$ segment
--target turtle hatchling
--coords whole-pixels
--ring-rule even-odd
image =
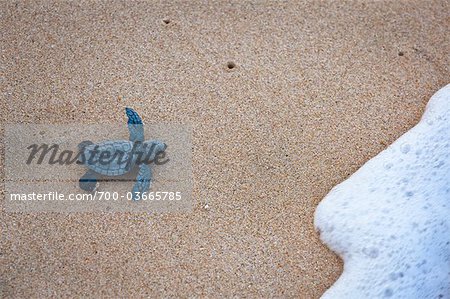
[[[78,146],[80,153],[79,163],[88,167],[88,171],[80,178],[79,183],[81,189],[91,192],[95,190],[98,185],[98,178],[100,175],[109,176],[119,176],[127,173],[136,167],[140,168],[132,192],[132,198],[135,200],[139,199],[141,193],[146,192],[150,189],[152,175],[149,161],[153,161],[158,154],[165,151],[167,147],[166,143],[156,140],[144,140],[144,131],[142,119],[132,108],[126,108],[126,113],[128,120],[129,140],[117,140],[94,143],[90,141],[83,141]]]

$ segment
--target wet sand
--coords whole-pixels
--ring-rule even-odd
[[[74,214],[42,213],[30,214],[6,213],[2,202],[1,220],[0,291],[5,298],[80,296],[197,297],[260,297],[317,298],[338,278],[342,270],[342,261],[321,244],[313,226],[313,212],[327,192],[418,122],[430,96],[449,81],[448,1],[357,1],[228,3],[222,2],[180,2],[172,4],[141,2],[129,6],[124,2],[49,2],[38,4],[3,2],[1,14],[1,123],[104,123],[124,121],[123,107],[134,107],[147,123],[170,122],[193,125],[194,210],[189,213],[147,214],[94,213]],[[4,167],[0,169],[4,181]]]

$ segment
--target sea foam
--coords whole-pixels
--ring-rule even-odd
[[[344,270],[342,275],[330,289],[326,291],[322,298],[450,298],[450,84],[433,95],[420,122],[381,153],[369,161],[344,182],[334,187],[318,206],[315,215],[315,225],[320,234],[320,239],[344,260]]]

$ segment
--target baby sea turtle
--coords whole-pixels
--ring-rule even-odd
[[[97,179],[99,175],[112,176],[118,176],[130,172],[134,167],[139,167],[139,171],[137,177],[136,182],[132,190],[133,200],[139,199],[140,194],[149,190],[151,182],[151,170],[148,164],[154,160],[157,155],[166,150],[167,144],[157,140],[144,141],[144,135],[143,122],[139,115],[132,108],[126,108],[126,112],[128,119],[128,127],[130,135],[129,140],[124,140],[106,141],[96,144],[90,141],[83,141],[78,146],[80,153],[79,163],[88,167],[88,171],[79,180],[80,187],[84,190],[92,192],[97,188]]]

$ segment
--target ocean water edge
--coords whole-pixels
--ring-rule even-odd
[[[326,291],[322,298],[450,298],[450,84],[441,89],[432,96],[419,123],[407,132],[386,149],[365,164],[345,181],[334,187],[318,206],[315,213],[315,227],[319,231],[321,240],[344,260],[344,272],[330,289]]]

